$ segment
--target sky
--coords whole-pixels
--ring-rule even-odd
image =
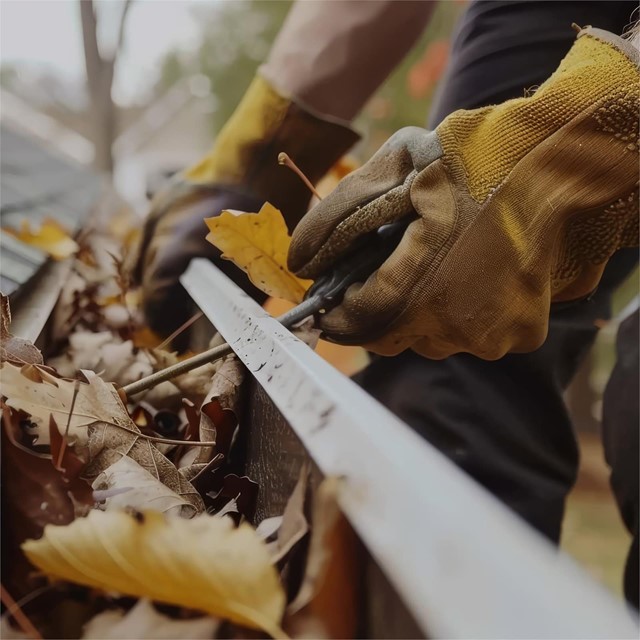
[[[0,57],[3,64],[26,62],[54,71],[65,78],[75,80],[84,78],[84,63],[78,0],[0,0]],[[194,5],[214,4],[216,0],[133,0],[127,20],[124,45],[116,72],[114,98],[122,105],[134,101],[156,80],[160,61],[166,52],[176,48],[190,50],[196,47],[199,39],[198,23],[194,13]],[[101,46],[114,42],[122,4],[121,0],[97,0],[98,16],[101,27],[99,34]]]

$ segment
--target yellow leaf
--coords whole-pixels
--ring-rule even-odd
[[[60,260],[67,258],[76,253],[79,249],[78,244],[73,240],[65,229],[56,221],[49,218],[45,218],[37,229],[32,229],[28,220],[23,220],[19,231],[11,228],[3,228],[4,231],[26,244],[33,246],[48,254],[55,259]]]
[[[265,544],[247,523],[235,529],[230,518],[203,516],[192,519],[168,518],[154,511],[133,514],[119,511],[105,512],[94,510],[85,518],[79,518],[65,526],[45,526],[43,538],[26,542],[21,546],[31,562],[48,575],[95,588],[191,608],[253,628],[265,630],[276,638],[284,635],[279,627],[286,601],[285,595]]]
[[[220,216],[204,219],[210,231],[206,239],[223,252],[222,257],[231,261],[247,273],[253,284],[270,296],[284,299],[297,303],[301,302],[312,281],[298,278],[288,270],[286,263],[288,251],[291,239],[281,212],[270,204],[266,202],[258,213],[243,213],[239,214],[224,210]]]

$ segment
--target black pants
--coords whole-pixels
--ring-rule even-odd
[[[394,358],[378,358],[357,378],[361,385],[538,530],[556,543],[559,539],[566,497],[575,480],[578,466],[578,449],[562,394],[597,335],[595,320],[609,319],[611,294],[637,265],[637,251],[620,251],[611,259],[598,290],[590,300],[551,314],[549,335],[544,345],[534,353],[508,356],[496,362],[486,362],[464,353],[441,361],[431,361],[408,351]],[[431,118],[432,127],[457,108],[473,108],[523,96],[525,89],[541,84],[553,72],[576,38],[571,23],[597,26],[620,34],[627,26],[636,2],[546,2],[524,0],[496,2],[473,2],[462,19],[455,36],[449,68]],[[626,595],[637,604],[638,451],[637,418],[635,424],[608,428],[609,460],[613,467],[613,488],[635,540],[636,565],[627,568]],[[624,431],[627,442],[635,432],[636,447],[624,446],[617,436]],[[628,393],[637,407],[637,387]]]

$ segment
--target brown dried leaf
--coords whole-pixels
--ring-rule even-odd
[[[255,513],[256,500],[258,495],[259,485],[248,477],[244,476],[240,477],[235,474],[228,474],[222,479],[221,486],[207,493],[208,501],[208,507],[213,513],[217,513],[223,510],[229,501],[234,501],[238,512],[251,522]]]
[[[72,447],[68,446],[66,440],[61,433],[53,417],[51,416],[49,425],[50,447],[52,462],[55,468],[62,473],[66,480],[70,481],[76,478],[80,477],[86,466],[86,462],[78,457],[74,452]]]
[[[294,636],[307,637],[309,632],[315,637],[341,638],[355,637],[361,600],[361,583],[358,577],[362,575],[362,547],[355,533],[340,511],[337,502],[339,483],[338,478],[329,478],[324,480],[316,492],[313,505],[311,537],[303,581],[296,597],[288,607],[287,627]]]
[[[204,402],[201,407],[200,416],[199,436],[201,442],[216,441],[215,451],[211,448],[201,448],[195,462],[208,462],[214,454],[222,453],[228,459],[229,452],[238,426],[241,394],[241,387],[244,377],[244,367],[236,357],[230,357],[225,360],[215,374],[212,380]]]
[[[50,359],[49,364],[54,367],[61,376],[72,377],[79,371],[85,369],[98,372],[103,379],[123,386],[132,382],[153,372],[153,367],[148,355],[141,351],[134,351],[133,343],[129,340],[124,341],[110,331],[95,332],[85,331],[77,331],[69,336],[69,348],[60,356]]]
[[[181,496],[192,505],[191,509],[183,511],[184,515],[193,515],[202,511],[204,507],[202,500],[191,484],[184,479],[175,466],[149,441],[140,437],[140,432],[131,419],[116,389],[92,372],[84,372],[88,382],[71,381],[56,377],[42,367],[33,366],[18,368],[6,362],[0,370],[0,391],[7,399],[7,405],[26,411],[30,414],[38,429],[39,443],[49,439],[49,420],[52,415],[61,433],[66,433],[69,445],[73,446],[75,453],[88,463],[84,473],[85,478],[92,480],[124,455],[129,456],[170,489]],[[76,385],[78,390],[72,415],[68,418]]]
[[[180,514],[184,517],[190,517],[204,510],[204,505],[200,496],[192,484],[188,482],[178,470],[149,440],[143,439],[134,433],[118,430],[105,423],[96,423],[89,428],[88,458],[89,462],[85,471],[85,477],[90,480],[94,479],[125,456],[130,458],[169,489],[180,496],[189,506],[183,506]]]
[[[36,365],[26,365],[20,368],[10,363],[3,363],[0,367],[0,393],[7,398],[6,402],[8,406],[25,411],[30,414],[38,430],[38,444],[49,444],[49,420],[52,415],[60,430],[64,431],[69,421],[69,427],[67,436],[70,443],[82,447],[88,444],[88,426],[97,422],[106,422],[115,426],[136,430],[115,388],[94,375],[90,383],[79,382],[73,413],[68,421],[77,382],[55,376],[46,368]]]
[[[342,516],[337,501],[339,482],[338,478],[327,478],[319,486],[314,497],[311,537],[306,567],[303,582],[294,601],[288,606],[288,613],[293,614],[309,604],[319,590],[323,580],[331,563],[331,552],[330,539],[339,520]]]
[[[0,293],[0,362],[9,361],[20,364],[42,364],[43,360],[41,352],[29,341],[12,335],[9,329],[11,321],[11,315],[9,301],[8,297]]]
[[[93,491],[108,491],[110,495],[101,507],[104,510],[122,509],[129,507],[138,510],[156,510],[168,515],[187,516],[193,513],[193,508],[191,504],[164,484],[142,467],[130,457],[124,456],[115,463],[100,473],[92,483]]]
[[[304,508],[310,470],[309,465],[305,463],[302,467],[298,481],[285,507],[275,544],[271,549],[273,563],[277,563],[285,557],[291,550],[310,530],[304,512]]]
[[[47,524],[67,524],[75,518],[73,495],[76,501],[88,506],[94,504],[90,485],[79,479],[67,483],[61,473],[55,469],[50,459],[28,453],[25,449],[15,446],[8,435],[12,418],[10,411],[5,406],[2,419],[1,470],[2,510],[3,514],[2,531],[2,572],[3,582],[18,599],[33,589],[28,579],[30,568],[19,546],[27,538],[39,537]]]

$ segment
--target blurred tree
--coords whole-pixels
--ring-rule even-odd
[[[171,87],[182,78],[189,73],[187,66],[182,60],[180,53],[176,51],[170,51],[164,58],[161,63],[160,74],[158,85],[161,90],[164,91]]]
[[[112,97],[112,88],[116,61],[122,46],[126,17],[132,0],[123,1],[115,45],[111,52],[101,51],[98,41],[98,21],[93,0],[79,0],[88,90],[90,98],[91,135],[94,146],[94,166],[101,171],[113,173],[113,161],[112,146],[117,133],[117,109]]]
[[[15,81],[18,76],[18,72],[16,68],[12,65],[3,64],[0,68],[0,86],[8,88],[12,87]]]
[[[265,59],[291,5],[293,0],[235,0],[231,1],[202,3],[193,8],[202,27],[202,39],[195,55],[184,55],[174,51],[167,54],[161,66],[157,90],[164,91],[186,75],[203,74],[210,79],[211,89],[217,99],[217,108],[212,117],[213,134],[220,129],[233,112],[253,77],[257,67]]]

